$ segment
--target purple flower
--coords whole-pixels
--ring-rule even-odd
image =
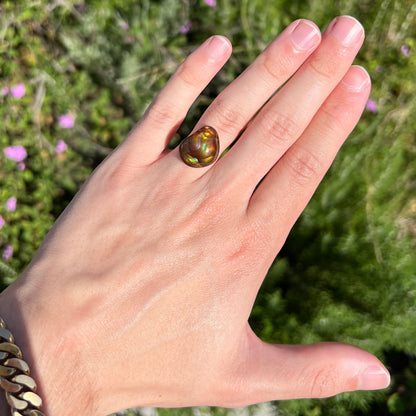
[[[71,116],[73,115],[65,114],[67,115],[63,115],[59,116],[58,121],[61,127],[66,129],[73,128],[75,123],[75,117]]]
[[[124,43],[131,44],[135,42],[135,40],[134,36],[130,35],[128,36],[126,36],[124,40],[126,42]]]
[[[204,0],[205,4],[206,4],[211,7],[215,7],[216,5],[216,0]]]
[[[10,197],[6,202],[5,206],[7,211],[12,212],[14,212],[16,210],[17,198],[15,197]]]
[[[407,45],[405,44],[401,46],[400,50],[403,55],[407,57],[410,57],[410,47]]]
[[[24,162],[20,162],[17,164],[17,168],[20,172],[21,171],[25,170],[26,166]]]
[[[128,22],[127,22],[123,20],[119,22],[119,25],[121,29],[125,31],[129,30],[130,26],[129,26]]]
[[[188,21],[184,23],[179,30],[179,31],[181,34],[185,34],[189,32],[192,27],[192,22],[190,21]]]
[[[12,246],[8,245],[6,245],[3,252],[2,257],[4,261],[9,261],[11,258],[13,254],[13,250]]]
[[[1,95],[3,96],[7,95],[10,91],[9,87],[5,86],[6,87],[3,87],[1,91]]]
[[[23,97],[25,95],[26,91],[25,85],[22,83],[16,85],[11,88],[11,95],[15,98],[19,99]]]
[[[0,216],[0,229],[4,226],[5,222],[5,221],[1,215]]]
[[[372,99],[370,98],[367,102],[366,107],[367,111],[374,113],[374,114],[377,113],[377,107],[376,102]]]
[[[68,147],[64,140],[60,139],[59,139],[55,147],[55,152],[56,154],[60,154],[66,151]]]
[[[19,145],[15,146],[9,146],[4,149],[3,152],[6,157],[7,158],[12,160],[16,162],[20,162],[24,160],[27,156],[27,154],[26,149],[22,146]]]

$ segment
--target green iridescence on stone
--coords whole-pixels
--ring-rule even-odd
[[[205,126],[187,137],[182,141],[179,147],[180,156],[186,164],[192,167],[204,167],[213,163],[217,158],[219,154],[219,138],[215,129],[209,126]]]

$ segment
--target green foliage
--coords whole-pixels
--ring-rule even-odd
[[[250,323],[261,337],[269,342],[308,343],[324,340],[347,342],[369,350],[385,361],[394,374],[391,388],[383,392],[350,393],[324,400],[297,400],[277,403],[266,410],[253,407],[239,411],[220,409],[159,409],[158,415],[206,415],[268,414],[317,416],[384,415],[406,416],[416,411],[416,337],[415,280],[416,188],[415,146],[416,124],[416,4],[411,0],[240,0],[217,0],[217,7],[210,7],[201,0],[88,0],[83,1],[9,0],[0,3],[0,89],[23,83],[27,91],[20,100],[10,94],[0,95],[0,213],[5,223],[0,230],[0,255],[8,244],[15,252],[9,260],[0,260],[0,283],[3,287],[11,282],[29,262],[47,231],[95,166],[122,140],[172,73],[188,54],[213,33],[223,34],[233,42],[234,52],[229,62],[198,99],[178,132],[187,133],[213,98],[246,67],[289,22],[300,17],[314,20],[322,29],[338,14],[352,14],[361,20],[367,32],[367,40],[356,62],[369,69],[373,82],[372,98],[377,106],[376,112],[367,111],[337,158],[333,167],[292,232],[282,252],[270,270],[254,307]],[[26,149],[25,170],[5,157],[2,150],[11,145],[21,145]],[[75,126],[65,130],[58,122],[61,115],[75,117]],[[4,205],[10,197],[17,197],[17,210],[8,211]],[[55,149],[59,139],[67,143],[69,149],[59,154]],[[184,35],[179,31],[185,22],[192,22],[192,29]],[[410,56],[401,49],[404,44],[410,49]],[[130,410],[126,414],[140,414]]]

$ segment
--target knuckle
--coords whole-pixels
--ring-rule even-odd
[[[321,84],[327,84],[339,71],[340,65],[339,60],[334,59],[334,57],[328,56],[323,57],[317,57],[311,60],[309,64],[309,68],[313,74],[314,78]]]
[[[218,227],[224,227],[224,208],[226,205],[229,198],[224,192],[213,193],[208,186],[202,186],[200,187],[194,187],[197,191],[193,198],[191,198],[188,204],[189,213],[186,220],[189,228],[194,230],[195,239],[200,239],[201,235],[209,234]]]
[[[338,135],[342,132],[349,131],[351,130],[351,122],[354,118],[354,111],[353,106],[346,106],[344,101],[343,103],[339,102],[334,104],[326,104],[320,109],[324,122],[322,124],[330,135]]]
[[[299,128],[296,122],[291,118],[281,113],[274,111],[268,111],[265,115],[262,122],[262,128],[264,140],[264,144],[274,150],[279,146],[287,147],[296,137],[299,133]]]
[[[240,131],[244,126],[246,122],[243,110],[237,108],[233,108],[229,105],[219,101],[215,107],[216,117],[219,125],[222,130],[226,131],[231,130],[231,131],[236,130]]]
[[[327,367],[329,368],[322,369],[312,376],[312,380],[311,384],[310,393],[310,398],[326,398],[347,391],[353,391],[357,389],[359,385],[359,377],[356,375],[347,377],[342,373],[341,373],[339,368],[333,367]]]
[[[175,106],[171,106],[165,99],[163,103],[156,98],[156,99],[150,107],[148,111],[145,116],[146,120],[151,122],[152,126],[165,127],[171,128],[178,123],[178,116],[174,110]]]
[[[133,153],[122,152],[118,152],[116,157],[116,153],[113,153],[108,159],[104,161],[103,165],[97,168],[92,177],[92,181],[97,181],[95,187],[96,190],[103,194],[110,194],[116,200],[120,200],[121,196],[132,185],[139,175],[140,166],[133,157]]]
[[[256,224],[247,225],[240,229],[238,238],[234,238],[230,239],[226,247],[226,253],[227,261],[232,264],[237,269],[243,265],[256,254],[260,255],[262,254],[266,239],[264,233],[266,228],[265,224],[255,223]]]
[[[189,61],[186,61],[181,64],[176,73],[176,76],[184,83],[188,86],[192,87],[193,88],[197,86],[201,83],[201,78],[202,77],[198,76],[199,72],[194,70],[195,68],[191,66],[188,62]]]
[[[263,60],[261,64],[263,66],[264,72],[268,78],[270,78],[274,81],[280,81],[287,77],[287,71],[288,63],[284,61],[284,57],[282,55],[278,55],[271,53],[266,52]]]
[[[305,149],[296,149],[296,151],[292,151],[287,153],[285,157],[287,165],[291,172],[294,181],[301,185],[306,185],[311,181],[319,177],[321,170],[321,166],[320,157]]]
[[[322,398],[330,396],[337,393],[336,387],[339,383],[338,376],[336,372],[330,369],[322,369],[314,376],[311,385],[311,397],[318,398]]]

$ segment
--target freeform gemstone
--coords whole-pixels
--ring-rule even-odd
[[[204,167],[213,163],[217,158],[219,154],[219,139],[218,134],[214,128],[209,126],[205,126],[203,127],[187,137],[180,143],[179,150],[182,160],[188,165],[192,167]]]

